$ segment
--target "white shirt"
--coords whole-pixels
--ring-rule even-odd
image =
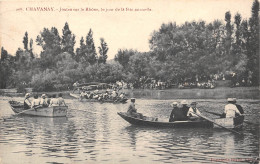
[[[237,108],[234,104],[227,104],[225,107],[224,113],[226,114],[226,118],[234,118],[236,113],[240,115],[241,115],[241,114]]]
[[[199,117],[197,115],[193,114],[194,112],[193,108],[191,106],[188,111],[187,116],[191,115],[190,114],[194,117]],[[196,108],[196,114],[200,114],[199,115],[201,114],[199,110]]]
[[[52,98],[50,102],[50,106],[59,106],[59,102],[57,98]]]
[[[40,105],[40,100],[38,99],[33,99],[32,103],[31,104],[31,108],[33,108],[35,106]]]

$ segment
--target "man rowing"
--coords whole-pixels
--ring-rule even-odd
[[[30,96],[30,94],[28,93],[25,94],[24,105],[24,109],[30,109],[31,107],[31,101],[29,100]]]
[[[224,112],[225,117],[228,118],[235,118],[237,114],[238,115],[240,116],[241,114],[236,105],[235,104],[236,100],[233,98],[229,98],[227,99],[228,103],[225,107]]]

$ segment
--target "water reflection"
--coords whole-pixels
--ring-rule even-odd
[[[25,164],[35,160],[47,163],[146,163],[152,163],[156,162],[165,163],[212,163],[212,159],[233,158],[244,158],[257,157],[259,152],[259,139],[258,132],[260,127],[245,125],[241,132],[245,135],[239,136],[223,129],[194,129],[186,128],[182,129],[156,128],[151,128],[132,126],[116,114],[118,112],[126,111],[128,104],[105,104],[80,102],[67,100],[70,108],[67,118],[22,117],[20,116],[11,117],[6,121],[0,121],[0,156],[2,160],[7,163],[16,163],[12,156],[19,156]],[[137,104],[138,110],[146,115],[168,119],[170,111],[169,105],[172,100],[168,101],[164,100],[144,100],[138,99]],[[208,100],[198,100],[202,111],[212,108],[212,101]],[[251,106],[253,110],[259,107],[257,103],[250,103],[242,102],[246,105]],[[4,104],[0,106],[0,111],[9,110],[8,105]],[[218,101],[217,106],[224,106],[224,102]],[[257,112],[251,110],[246,112]]]

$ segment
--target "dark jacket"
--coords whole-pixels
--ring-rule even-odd
[[[237,108],[241,114],[244,114],[244,110],[243,110],[242,106],[241,106],[237,104],[235,104]]]
[[[169,122],[178,121],[183,121],[188,120],[187,113],[189,109],[189,107],[187,106],[183,106],[182,108],[174,107],[171,113],[169,120]]]

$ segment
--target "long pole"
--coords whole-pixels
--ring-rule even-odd
[[[216,125],[223,128],[224,129],[228,130],[229,131],[237,134],[242,135],[242,134],[238,132],[227,128],[221,125],[206,117],[196,113],[192,112],[193,114],[197,115],[197,116],[202,118],[210,122],[211,122]]]
[[[208,111],[205,111],[205,112],[219,116],[223,115],[218,113]],[[244,120],[245,123],[255,125],[260,125],[256,123],[254,123],[247,121]],[[245,114],[242,114],[242,116],[245,116]]]

